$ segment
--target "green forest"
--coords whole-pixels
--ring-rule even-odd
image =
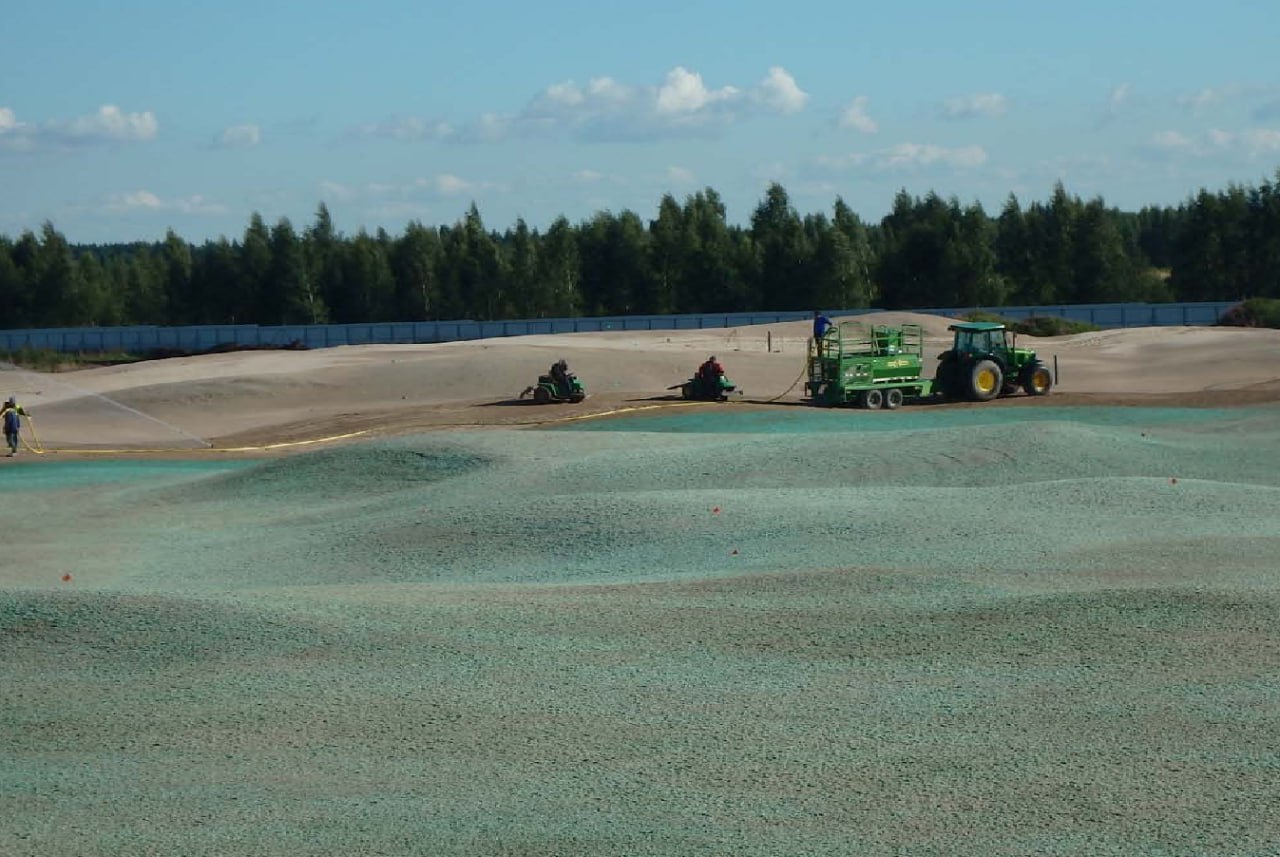
[[[1057,184],[1046,201],[1023,205],[1011,195],[998,214],[931,193],[919,198],[902,191],[879,224],[863,222],[840,197],[829,212],[799,214],[781,184],[770,186],[744,226],[729,224],[721,197],[709,187],[680,201],[667,194],[649,221],[632,211],[600,212],[576,225],[561,216],[542,232],[520,221],[500,232],[485,225],[475,204],[452,226],[409,223],[402,233],[338,232],[324,203],[306,227],[253,214],[242,236],[195,245],[170,230],[162,243],[71,245],[51,222],[15,238],[0,235],[0,328],[251,323],[263,325],[459,319],[489,320],[546,317],[860,308],[870,306],[892,309],[1141,301],[1150,302],[1280,298],[1280,170],[1273,181],[1200,193],[1175,207],[1147,207],[1135,213],[1109,208],[1101,198],[1082,200]]]

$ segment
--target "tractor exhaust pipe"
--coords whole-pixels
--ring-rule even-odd
[[[1060,385],[1060,378],[1058,362],[1058,356],[1055,352],[1054,357],[1054,385],[1056,386]]]

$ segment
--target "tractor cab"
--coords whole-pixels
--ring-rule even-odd
[[[1004,325],[996,323],[958,323],[950,326],[949,330],[954,332],[952,351],[958,354],[973,356],[998,354],[1005,355],[1014,349],[1014,336]]]

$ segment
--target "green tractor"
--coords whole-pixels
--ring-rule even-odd
[[[1003,324],[986,322],[958,322],[947,328],[955,333],[952,347],[940,354],[933,387],[946,398],[955,400],[990,401],[998,396],[1016,393],[1020,389],[1033,396],[1041,396],[1049,393],[1054,383],[1054,375],[1046,364],[1038,358],[1034,350],[1017,347],[1015,334]]]

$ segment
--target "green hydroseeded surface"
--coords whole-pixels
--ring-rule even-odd
[[[0,855],[956,855],[1269,855],[1280,845],[1280,409],[1012,408],[756,413],[727,406],[537,430],[461,431],[350,445],[264,462],[19,462],[0,471],[7,498],[5,564],[0,587]]]

